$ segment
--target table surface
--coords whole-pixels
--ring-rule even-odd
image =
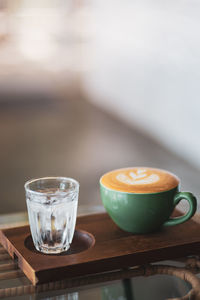
[[[62,289],[51,291],[32,293],[19,296],[6,297],[6,299],[31,299],[65,300],[63,299],[72,300],[84,300],[88,299],[103,300],[156,300],[180,297],[188,293],[191,288],[190,284],[174,276],[164,275],[156,275],[147,277],[139,276],[129,279],[123,279],[96,283],[72,288]],[[5,272],[0,269],[0,291],[3,290],[18,287],[25,285],[30,285],[29,281],[20,270],[9,270]],[[24,225],[28,223],[27,213],[14,213],[16,214],[2,215],[0,217],[0,228],[6,228]],[[85,215],[100,212],[104,212],[104,208],[101,206],[80,206],[78,210],[78,215]],[[1,258],[0,263],[0,267],[6,264],[13,263],[4,251],[4,249],[0,248],[0,254]],[[177,262],[167,261],[161,263],[178,267],[182,267],[183,263],[181,261]],[[17,273],[12,277],[12,272]],[[196,275],[200,278],[200,273]]]

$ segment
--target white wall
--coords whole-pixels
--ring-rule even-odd
[[[127,0],[123,1],[115,0],[104,1],[100,0],[93,0],[90,9],[91,15],[88,24],[88,30],[93,33],[93,37],[86,52],[87,56],[86,65],[87,61],[90,67],[85,75],[84,82],[86,91],[90,94],[92,101],[105,108],[112,111],[131,124],[136,124],[152,134],[168,147],[200,167],[200,32],[200,2],[196,0]]]

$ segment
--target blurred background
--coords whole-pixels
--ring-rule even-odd
[[[200,27],[199,15],[200,11],[199,1],[194,0],[176,1],[150,0],[121,1],[83,0],[0,0],[0,187],[0,213],[4,214],[26,210],[24,190],[24,182],[28,179],[45,176],[66,176],[76,178],[80,183],[80,204],[101,205],[98,184],[99,178],[103,173],[116,168],[132,166],[149,166],[167,169],[177,174],[182,180],[182,189],[192,191],[199,197],[200,159],[199,119],[200,103],[199,99],[200,89],[200,46],[198,38]]]

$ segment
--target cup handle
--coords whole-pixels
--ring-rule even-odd
[[[189,219],[195,214],[197,207],[197,200],[195,196],[192,193],[188,192],[179,192],[175,195],[174,200],[174,208],[180,201],[184,199],[188,201],[189,205],[189,209],[187,213],[185,215],[178,217],[173,218],[169,218],[169,220],[164,223],[164,226],[171,226],[175,225],[180,224],[187,221]]]

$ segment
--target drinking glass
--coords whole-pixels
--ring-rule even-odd
[[[74,233],[76,221],[79,189],[79,183],[75,180],[71,178],[61,177],[47,177],[30,180],[25,183],[26,199],[30,226],[33,242],[37,250],[46,254],[57,254],[68,250],[72,241]]]

